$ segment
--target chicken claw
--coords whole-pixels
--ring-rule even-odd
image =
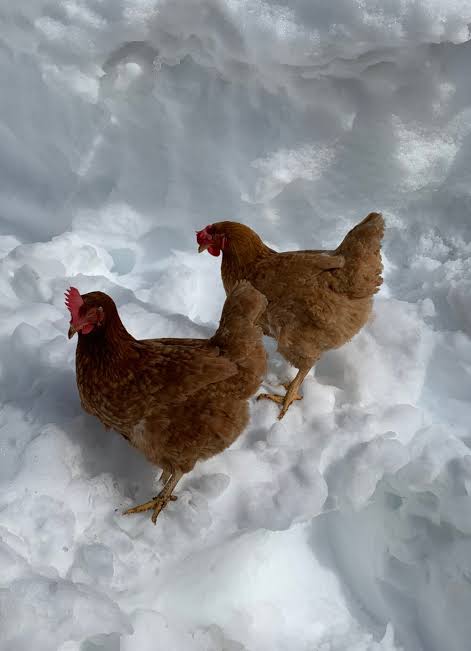
[[[176,501],[177,497],[171,494],[182,475],[182,472],[175,472],[170,475],[168,480],[161,492],[158,495],[147,502],[128,509],[122,513],[126,515],[145,512],[150,510],[154,511],[151,518],[155,526],[158,517],[161,512],[170,501]]]
[[[302,396],[299,395],[298,390],[309,370],[301,371],[301,369],[291,383],[283,383],[279,386],[283,386],[286,390],[285,396],[281,396],[276,394],[270,394],[264,393],[257,396],[257,400],[267,399],[281,405],[282,407],[278,416],[278,420],[280,420],[284,417],[292,403],[299,400],[302,400]]]
[[[147,502],[129,509],[124,512],[123,515],[128,515],[136,513],[147,512],[145,511],[153,510],[152,521],[155,525],[158,516],[165,506],[171,501],[174,501],[178,498],[170,494],[170,496],[157,496],[151,500]]]
[[[287,391],[286,395],[282,396],[275,394],[270,394],[264,393],[257,396],[257,400],[267,399],[272,401],[282,406],[278,418],[280,420],[283,418],[292,403],[298,400],[302,400],[302,396],[297,394],[289,397],[289,392]]]

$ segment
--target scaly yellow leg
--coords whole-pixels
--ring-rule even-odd
[[[284,397],[276,394],[261,394],[257,396],[257,400],[266,399],[273,401],[282,406],[278,418],[280,421],[287,412],[291,404],[296,401],[303,399],[298,393],[298,391],[301,386],[303,381],[309,370],[299,370],[295,378],[289,383],[282,384],[286,389],[286,393]]]
[[[167,470],[163,470],[161,475],[159,479],[159,482],[164,486],[165,486],[172,475],[172,473],[171,472]]]
[[[184,474],[180,471],[176,471],[171,474],[160,494],[145,503],[131,508],[125,511],[122,515],[127,515],[145,512],[151,510],[153,511],[152,517],[152,521],[155,525],[158,516],[168,503],[169,501],[173,501],[177,499],[172,493],[176,485],[182,476]]]

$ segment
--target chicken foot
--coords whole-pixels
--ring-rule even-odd
[[[166,483],[161,491],[158,495],[147,502],[129,509],[124,512],[123,515],[128,515],[136,513],[140,513],[152,510],[153,512],[151,519],[155,525],[158,516],[168,503],[177,499],[172,493],[176,485],[181,478],[183,474],[181,471],[175,471],[170,474],[163,471],[161,479],[167,479]]]
[[[257,400],[266,399],[270,400],[282,406],[278,418],[280,420],[284,417],[292,403],[298,400],[302,400],[302,396],[299,395],[298,391],[310,369],[305,370],[299,370],[295,378],[289,383],[282,384],[286,390],[285,396],[281,396],[277,394],[272,394],[264,393],[257,396]]]

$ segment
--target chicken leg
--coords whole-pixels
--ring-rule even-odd
[[[286,389],[286,393],[284,397],[277,394],[272,394],[264,393],[257,396],[257,400],[267,399],[282,405],[278,418],[280,420],[284,417],[292,403],[298,400],[302,400],[302,396],[297,393],[310,369],[303,370],[299,370],[295,378],[289,383],[283,385]]]
[[[123,515],[145,512],[153,509],[152,521],[155,525],[158,516],[168,503],[169,501],[173,501],[177,499],[172,493],[176,485],[181,478],[183,474],[181,471],[174,471],[167,480],[164,487],[158,495],[147,502],[129,509],[124,512]],[[166,478],[169,473],[165,473]]]
[[[172,475],[172,474],[170,471],[166,470],[162,470],[162,472],[160,476],[159,481],[163,486],[165,486]]]

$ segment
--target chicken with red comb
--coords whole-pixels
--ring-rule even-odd
[[[324,352],[342,345],[351,339],[366,323],[372,310],[372,298],[382,284],[381,243],[384,231],[384,222],[381,213],[371,213],[353,228],[335,251],[312,250],[277,252],[268,247],[252,229],[240,223],[228,221],[213,223],[197,233],[199,252],[207,250],[214,256],[223,253],[221,271],[224,288],[228,294],[239,280],[246,279],[268,298],[268,308],[260,320],[266,335],[276,338],[279,352],[299,371],[291,382],[285,384],[286,395],[262,394],[259,398],[266,398],[280,405],[279,419],[283,417],[292,403],[301,399],[298,392],[308,372]]]
[[[257,391],[266,370],[266,357],[262,341],[262,332],[257,322],[266,305],[266,298],[246,281],[236,284],[226,299],[218,329],[210,339],[166,339],[136,340],[124,327],[113,299],[100,291],[82,295],[73,287],[66,294],[66,304],[71,316],[69,338],[78,332],[76,356],[76,379],[83,407],[105,425],[121,434],[153,463],[161,467],[163,488],[159,494],[148,502],[127,510],[126,515],[151,510],[153,523],[169,501],[176,499],[172,493],[182,475],[191,471],[197,461],[209,458],[232,444],[243,431],[248,421],[248,401]]]

